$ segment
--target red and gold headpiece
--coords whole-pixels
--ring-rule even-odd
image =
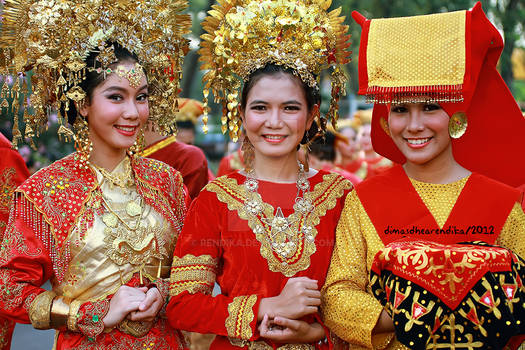
[[[352,15],[362,28],[359,56],[359,93],[367,96],[368,100],[375,103],[372,120],[372,140],[375,151],[395,162],[403,164],[406,160],[385,130],[389,112],[388,103],[438,102],[450,117],[449,130],[453,139],[452,144],[454,157],[464,167],[513,186],[525,184],[525,163],[516,160],[525,152],[525,123],[517,104],[497,70],[496,65],[504,45],[500,33],[487,18],[478,2],[472,10],[411,17],[369,20],[355,11]]]
[[[222,132],[229,131],[231,138],[236,141],[240,134],[240,120],[237,109],[239,94],[242,84],[256,70],[270,63],[285,66],[295,71],[302,81],[313,87],[318,87],[320,72],[328,68],[332,68],[332,99],[327,119],[335,120],[337,116],[337,105],[340,95],[344,94],[346,78],[341,66],[350,61],[348,26],[343,25],[344,17],[339,16],[341,9],[327,12],[332,0],[219,0],[203,23],[206,34],[202,35],[203,43],[200,51],[202,64],[201,69],[206,70],[203,80],[205,84],[204,95],[205,113],[203,119],[206,131],[208,94],[211,89],[216,101],[223,105]]]

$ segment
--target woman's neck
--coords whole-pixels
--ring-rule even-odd
[[[471,172],[463,167],[458,163],[456,161],[453,156],[451,147],[450,147],[429,162],[422,164],[417,164],[407,161],[403,166],[404,169],[408,177],[421,182],[437,184],[445,184],[457,181],[471,174]]]
[[[126,154],[126,150],[113,151],[103,152],[94,147],[90,155],[89,160],[92,164],[105,169],[109,171],[113,171],[120,162],[125,158]]]
[[[276,158],[266,157],[256,154],[254,164],[254,169],[257,179],[274,182],[293,182],[297,180],[299,166],[298,165],[296,152],[293,152],[284,157]]]

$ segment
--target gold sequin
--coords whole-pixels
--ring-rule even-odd
[[[412,179],[410,181],[425,204],[428,209],[432,214],[440,228],[443,227],[450,213],[469,177],[469,176],[452,183],[446,184],[435,184],[422,182]]]

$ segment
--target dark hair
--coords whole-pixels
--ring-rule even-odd
[[[91,99],[94,89],[104,81],[104,74],[96,71],[87,69],[86,74],[86,78],[78,85],[86,92],[88,101]],[[116,42],[108,42],[106,46],[113,46],[115,56],[118,60],[109,66],[112,66],[118,63],[127,62],[135,63],[139,61],[138,57],[118,43]],[[86,63],[87,68],[101,68],[101,63],[96,60],[99,53],[98,51],[91,51],[87,58],[83,61]],[[77,115],[77,111],[75,106],[72,102],[67,113],[68,123],[73,124]]]
[[[267,76],[272,76],[280,74],[287,74],[300,81],[306,99],[308,112],[310,112],[316,103],[320,108],[321,100],[321,96],[318,88],[314,87],[311,87],[300,79],[296,71],[290,68],[280,65],[272,64],[268,64],[254,71],[245,82],[242,90],[240,107],[244,111],[247,103],[247,99],[249,92],[262,77]],[[314,139],[318,132],[318,127],[315,120],[310,129],[306,131],[300,144],[305,144],[310,140]]]
[[[313,141],[310,146],[310,154],[316,157],[321,160],[327,160],[333,162],[336,156],[335,151],[335,135],[330,132],[326,132],[323,137],[320,137]]]

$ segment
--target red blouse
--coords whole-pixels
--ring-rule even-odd
[[[171,325],[178,329],[203,333],[218,334],[210,349],[235,349],[239,346],[244,347],[255,341],[263,348],[277,348],[274,344],[262,342],[257,332],[257,315],[260,299],[279,295],[289,278],[305,276],[318,281],[319,288],[324,283],[335,241],[335,231],[345,198],[352,186],[349,181],[337,174],[321,171],[309,179],[310,191],[308,195],[314,209],[291,224],[296,233],[300,224],[307,228],[302,231],[314,237],[310,240],[301,233],[294,256],[284,262],[271,250],[269,234],[272,228],[254,215],[249,214],[245,201],[248,192],[244,186],[245,176],[235,172],[219,178],[207,186],[192,204],[176,247],[171,276],[170,292],[171,298],[167,311]],[[296,183],[276,183],[259,181],[258,192],[264,202],[270,205],[268,218],[273,216],[278,206],[286,217],[293,213],[293,206],[297,193]],[[220,285],[222,294],[214,297],[210,295],[215,281]]]

